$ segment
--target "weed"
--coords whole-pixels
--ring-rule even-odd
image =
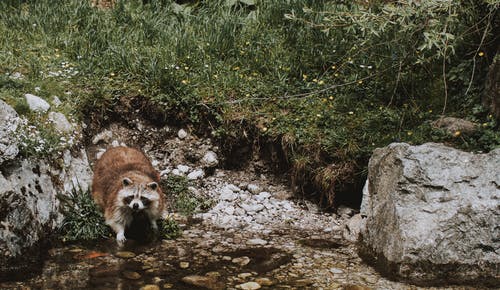
[[[103,216],[101,212],[96,206],[91,196],[89,191],[83,191],[79,185],[74,187],[72,191],[67,195],[59,194],[58,197],[61,203],[61,207],[64,217],[60,230],[61,239],[68,242],[79,241],[90,241],[109,237],[111,233],[109,227],[105,225]]]
[[[168,218],[161,220],[158,221],[159,234],[162,239],[175,239],[181,235],[181,230],[178,224],[175,220]]]

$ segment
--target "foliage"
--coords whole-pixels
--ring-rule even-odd
[[[181,230],[178,224],[175,220],[170,218],[165,218],[167,219],[159,220],[158,222],[159,234],[162,239],[175,239],[181,235]]]
[[[365,178],[367,161],[373,149],[397,141],[417,144],[430,141],[442,142],[471,151],[486,151],[499,146],[498,124],[489,117],[480,100],[488,65],[496,52],[499,1],[495,0],[364,1],[292,0],[260,1],[186,1],[152,0],[145,4],[138,0],[118,1],[113,9],[99,9],[91,6],[89,1],[67,1],[63,4],[56,1],[0,1],[0,98],[15,106],[19,114],[28,115],[22,96],[41,87],[40,96],[50,101],[56,95],[63,103],[62,111],[81,119],[94,114],[104,118],[121,101],[127,98],[147,98],[169,115],[169,120],[189,123],[195,128],[208,129],[223,147],[233,148],[245,137],[268,141],[280,145],[291,168],[291,175],[300,190],[325,192],[326,205],[331,206],[335,195],[345,183],[360,182]],[[431,122],[443,114],[469,119],[482,125],[476,134],[454,136],[432,127]],[[184,200],[180,206],[189,211],[197,207],[196,202],[182,189],[186,186],[178,179],[170,190]],[[44,115],[31,121],[37,127],[42,126]],[[20,72],[24,79],[10,78]]]
[[[60,229],[61,238],[62,240],[71,242],[76,241],[90,241],[109,237],[111,233],[109,227],[105,225],[104,218],[101,212],[96,206],[91,196],[89,191],[83,191],[80,186],[75,186],[71,192],[67,195],[59,194],[58,197],[61,203],[62,211],[64,215],[64,219]]]
[[[188,216],[200,211],[206,210],[210,208],[212,204],[211,200],[197,196],[194,196],[188,188],[190,184],[188,179],[184,176],[180,176],[171,174],[162,182],[162,188],[164,188],[167,195],[167,197],[171,197],[174,201],[172,206],[174,211],[182,214]]]

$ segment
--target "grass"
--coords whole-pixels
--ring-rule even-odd
[[[407,26],[388,26],[384,30],[369,18],[355,18],[366,11],[376,15],[399,8],[380,10],[383,4],[373,0],[370,7],[324,0],[260,1],[181,1],[152,1],[144,6],[139,0],[119,1],[113,9],[99,9],[91,6],[89,1],[11,1],[0,2],[0,98],[14,106],[19,113],[30,118],[32,124],[41,128],[44,116],[31,116],[22,97],[26,93],[33,93],[51,102],[56,95],[64,104],[51,108],[83,121],[90,115],[104,118],[118,103],[134,98],[150,101],[173,122],[187,123],[204,134],[208,132],[226,149],[245,139],[276,143],[285,154],[293,182],[306,193],[320,192],[325,206],[334,206],[336,193],[345,190],[344,183],[361,183],[366,175],[366,165],[373,149],[397,141],[419,144],[427,141],[443,142],[466,150],[487,151],[499,146],[498,122],[481,105],[480,98],[489,61],[488,46],[492,38],[488,15],[495,15],[498,2],[471,4],[465,1],[462,10],[456,10],[462,22],[444,13],[433,15],[408,8],[408,20],[385,14],[394,23],[401,19]],[[448,92],[446,114],[475,121],[481,125],[477,133],[468,136],[447,134],[431,126],[430,122],[440,117],[444,106],[441,49],[440,35],[443,19],[449,19],[448,33],[456,33],[456,41],[451,41],[446,71]],[[436,25],[425,28],[428,38],[421,39],[421,25],[410,26],[414,19]],[[181,207],[191,212],[195,202],[188,198]],[[461,37],[461,27],[477,27]],[[471,87],[467,89],[473,67],[477,68]],[[352,12],[352,18],[338,19],[330,15],[347,15]],[[27,150],[27,154],[42,155],[47,153]],[[13,78],[14,73],[21,73],[23,78]],[[414,50],[424,42],[425,47],[419,51]],[[485,41],[479,44],[484,33]]]
[[[204,198],[195,196],[190,192],[188,188],[190,184],[188,179],[184,176],[171,175],[166,176],[168,177],[164,181],[163,179],[161,185],[166,194],[168,198],[172,200],[171,210],[182,214],[188,216],[201,211],[209,209],[212,205],[212,201]]]

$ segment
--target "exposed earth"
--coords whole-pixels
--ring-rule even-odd
[[[474,287],[423,288],[389,280],[381,276],[358,257],[355,243],[360,217],[356,209],[341,207],[335,212],[323,212],[312,202],[293,195],[285,177],[273,175],[264,162],[254,158],[249,165],[237,170],[224,169],[222,155],[209,139],[200,139],[186,131],[167,127],[157,128],[138,121],[132,126],[123,126],[115,123],[94,135],[87,149],[90,160],[94,161],[104,148],[122,143],[134,147],[139,147],[147,153],[164,178],[171,174],[187,176],[191,180],[190,195],[209,201],[210,209],[187,217],[173,212],[172,216],[181,225],[182,233],[179,238],[142,244],[129,240],[124,248],[118,249],[114,239],[102,240],[90,245],[61,245],[51,249],[39,273],[27,275],[25,281],[1,282],[0,289],[478,289]]]

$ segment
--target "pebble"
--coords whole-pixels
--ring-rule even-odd
[[[142,290],[160,290],[160,287],[156,285],[150,284],[148,284],[143,286],[139,289]]]
[[[189,268],[189,264],[190,266],[189,262],[188,262],[183,261],[179,263],[179,266],[181,269],[185,269]]]
[[[261,287],[261,285],[255,282],[248,282],[236,286],[236,288],[246,290],[253,290],[260,289]]]
[[[246,241],[246,244],[249,245],[266,245],[268,242],[265,240],[258,238],[253,238],[255,239],[250,239]]]
[[[125,278],[131,280],[137,280],[141,278],[141,275],[139,273],[132,271],[123,271],[122,273]]]
[[[183,165],[178,165],[177,168],[180,172],[185,174],[186,173],[190,170],[189,166]]]
[[[274,285],[274,282],[268,278],[262,277],[264,278],[259,278],[255,279],[255,282],[263,286],[270,286]]]
[[[257,194],[261,192],[261,188],[258,185],[254,184],[248,184],[247,186],[247,190],[253,194]]]
[[[128,259],[128,258],[132,258],[136,256],[136,254],[132,252],[128,251],[118,251],[120,252],[116,252],[115,255],[116,257]]]
[[[43,99],[35,95],[31,94],[24,94],[25,98],[31,111],[37,111],[42,112],[44,113],[48,111],[50,107],[50,104]]]
[[[181,138],[181,140],[186,138],[188,135],[188,133],[183,129],[181,129],[179,130],[177,135],[180,140]]]
[[[206,167],[213,167],[217,166],[219,162],[217,158],[217,154],[216,153],[212,151],[207,151],[209,152],[206,152],[201,161],[203,162]]]
[[[170,283],[165,283],[163,286],[164,289],[170,289],[174,287],[174,285]]]
[[[198,169],[198,170],[193,171],[187,175],[187,178],[190,180],[194,180],[203,178],[205,174],[203,170],[202,169]]]
[[[245,279],[252,276],[254,274],[250,273],[240,273],[239,275],[238,273],[238,278]]]
[[[186,276],[182,278],[182,282],[186,283],[187,284],[196,286],[201,287],[207,289],[224,289],[224,285],[216,280],[216,278],[212,277],[196,275],[189,275],[191,276]]]
[[[245,265],[249,264],[250,260],[250,258],[246,256],[241,257],[233,258],[232,261],[231,259],[232,263],[237,264],[241,266],[245,266]]]
[[[341,274],[345,272],[341,269],[337,268],[330,268],[329,271],[334,274]]]

